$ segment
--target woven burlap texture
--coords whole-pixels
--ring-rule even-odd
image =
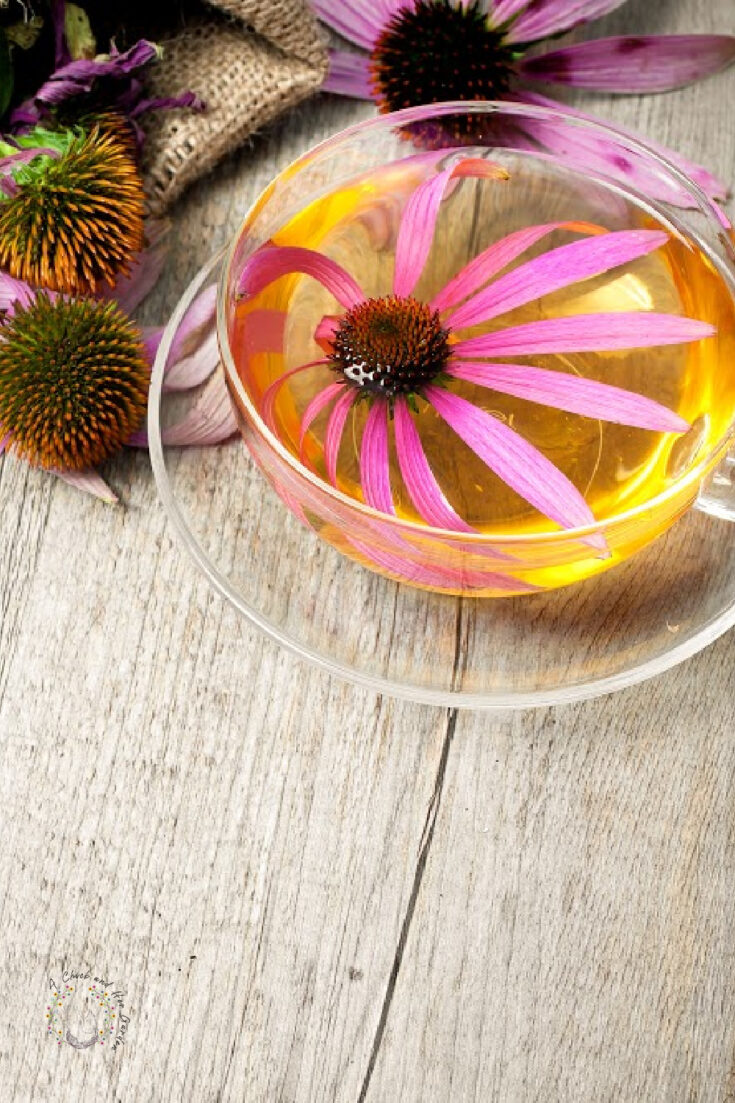
[[[207,104],[201,115],[187,110],[158,111],[147,124],[144,170],[151,212],[160,215],[188,185],[213,168],[221,158],[262,127],[318,89],[326,75],[327,57],[317,26],[305,0],[212,0],[213,11],[163,42],[163,58],[151,71],[149,83],[152,96],[172,96],[191,89]]]

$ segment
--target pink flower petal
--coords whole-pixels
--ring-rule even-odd
[[[524,399],[591,418],[661,432],[686,432],[690,425],[677,414],[657,402],[627,390],[572,375],[525,365],[483,363],[452,362],[447,373],[456,378]]]
[[[264,308],[251,311],[247,316],[242,331],[242,340],[245,353],[249,357],[265,352],[282,352],[283,348],[286,319],[286,313],[282,311]]]
[[[325,315],[317,325],[314,335],[315,342],[328,354],[332,352],[335,334],[341,320],[339,316],[333,315]]]
[[[291,369],[280,376],[266,389],[261,400],[260,416],[273,433],[277,433],[274,416],[275,404],[280,389],[287,380],[298,374],[314,367],[327,364],[328,360],[317,360]]]
[[[467,158],[440,172],[417,187],[406,204],[399,229],[395,255],[394,294],[403,297],[411,295],[421,275],[432,244],[436,222],[442,200],[447,186],[451,179],[468,176],[507,179],[507,172],[491,162],[475,158]]]
[[[326,78],[322,86],[322,91],[368,100],[372,98],[372,92],[369,67],[369,61],[366,56],[339,50],[329,50],[329,70]]]
[[[328,384],[322,391],[317,393],[307,406],[302,417],[300,431],[299,447],[300,457],[303,463],[304,444],[307,432],[319,414],[336,398],[344,391],[344,384],[338,383]]]
[[[156,284],[163,270],[168,252],[167,237],[170,227],[168,222],[161,220],[148,220],[145,228],[147,244],[144,249],[133,258],[128,274],[119,277],[113,285],[106,283],[99,289],[102,297],[115,299],[125,313],[132,314],[148,295]]]
[[[543,120],[522,120],[522,126],[527,133],[561,160],[581,172],[597,172],[609,178],[619,179],[643,193],[681,207],[694,207],[696,203],[690,192],[682,185],[662,172],[659,166],[651,162],[649,158],[626,147],[625,138],[642,139],[627,128],[616,126],[614,131],[621,136],[620,140],[580,128],[572,128],[560,117]],[[711,198],[723,198],[729,193],[728,185],[711,174],[708,170],[646,137],[646,145],[678,167],[705,190]],[[561,104],[538,93],[525,91],[517,97],[519,102],[562,110]],[[567,114],[588,122],[600,123],[592,116],[564,104],[563,111]]]
[[[579,43],[566,48],[525,60],[521,66],[522,76],[577,87],[610,92],[660,92],[684,86],[723,69],[735,59],[735,35],[694,35],[620,36]]]
[[[668,235],[659,231],[635,230],[615,232],[588,238],[558,247],[520,266],[482,290],[449,315],[448,321],[453,329],[467,328],[489,320],[565,287],[600,275],[610,270],[631,262],[663,246],[668,241]]]
[[[401,580],[432,588],[461,590],[470,589],[494,589],[510,593],[533,592],[539,588],[509,576],[492,572],[441,567],[434,564],[418,563],[412,556],[419,554],[416,549],[404,544],[408,554],[394,553],[374,544],[369,544],[352,538],[350,544],[371,564]]]
[[[205,446],[220,443],[234,436],[238,431],[238,425],[233,406],[225,380],[222,375],[217,375],[210,382],[194,406],[180,422],[166,428],[162,432],[163,444],[171,446]]]
[[[508,426],[463,398],[435,385],[424,388],[425,397],[454,431],[498,477],[535,508],[564,528],[586,527],[595,523],[595,518],[582,495],[566,476],[539,451]]]
[[[495,0],[494,6],[491,6],[490,17],[493,26],[499,27],[518,15],[522,10],[529,6],[531,0]]]
[[[202,290],[191,303],[180,323],[172,342],[168,360],[168,364],[172,366],[180,359],[193,351],[202,330],[209,326],[214,324],[216,309],[217,293],[217,285],[210,285]]]
[[[513,24],[508,35],[509,42],[524,43],[534,41],[569,30],[578,24],[594,20],[620,7],[626,0],[534,0],[519,16]]]
[[[338,456],[347,417],[357,396],[356,390],[351,387],[347,387],[342,395],[337,399],[329,417],[325,436],[324,451],[325,463],[328,477],[331,483],[336,486]]]
[[[581,222],[557,222],[523,228],[510,234],[487,248],[470,262],[435,296],[430,305],[436,310],[443,311],[461,301],[475,291],[524,252],[544,237],[560,229],[589,234],[606,233],[604,228],[593,224]]]
[[[156,327],[140,327],[140,332],[143,342],[145,357],[152,366],[158,351],[165,327],[161,326]]]
[[[716,329],[707,323],[679,316],[649,312],[621,312],[575,315],[532,322],[461,341],[454,345],[453,352],[459,358],[532,355],[569,352],[611,351],[689,342],[715,336]]]
[[[343,37],[368,50],[372,48],[391,16],[393,6],[378,0],[321,0],[311,0],[311,6],[320,19]]]
[[[0,271],[0,311],[12,315],[16,304],[27,309],[35,300],[36,292],[24,281],[16,279],[4,272]]]
[[[213,329],[202,341],[196,351],[190,355],[181,359],[166,370],[162,389],[167,392],[188,390],[203,383],[216,369],[220,362],[220,355],[217,331]]]
[[[117,496],[97,472],[93,468],[80,471],[54,471],[58,478],[73,487],[100,499],[108,504],[115,504],[119,501]]]
[[[394,430],[397,456],[402,477],[415,508],[424,521],[433,527],[468,533],[477,531],[455,512],[447,500],[432,471],[425,454],[421,441],[405,399],[399,396],[394,405]]]
[[[338,263],[317,252],[303,247],[266,245],[257,251],[246,263],[241,279],[240,291],[252,298],[275,280],[285,275],[301,272],[314,278],[323,284],[345,309],[350,310],[364,300],[365,296],[358,284]]]
[[[390,485],[388,435],[388,402],[376,398],[372,403],[365,425],[362,438],[360,456],[360,474],[362,490],[367,504],[378,511],[390,515],[395,515],[395,508]]]

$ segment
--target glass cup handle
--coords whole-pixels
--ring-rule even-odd
[[[735,448],[719,464],[702,485],[695,503],[696,508],[712,516],[735,522]]]

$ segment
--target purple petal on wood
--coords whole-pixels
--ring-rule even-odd
[[[640,93],[661,92],[681,87],[721,70],[735,60],[735,35],[694,35],[620,36],[579,43],[572,46],[523,61],[520,71],[524,77],[606,92]]]
[[[463,398],[435,385],[424,388],[425,397],[454,431],[498,477],[535,508],[564,528],[586,527],[595,524],[595,518],[583,496],[564,474],[539,451],[508,426]]]
[[[192,302],[181,321],[172,342],[168,360],[168,364],[174,364],[181,357],[190,353],[202,330],[206,327],[214,323],[216,309],[217,293],[217,285],[211,285],[201,291]]]
[[[544,237],[560,229],[587,234],[594,234],[606,232],[603,227],[583,222],[557,222],[523,228],[510,234],[491,245],[471,261],[435,296],[430,305],[436,310],[443,311],[460,302],[475,291],[524,252]]]
[[[302,416],[299,443],[299,452],[302,463],[306,435],[317,416],[336,398],[343,392],[344,384],[334,383],[328,385],[314,396],[307,406]]]
[[[630,391],[570,374],[517,364],[475,363],[462,361],[452,363],[447,372],[453,377],[523,399],[595,419],[661,432],[686,432],[691,426],[676,413],[655,401]]]
[[[164,445],[177,446],[206,446],[220,443],[233,437],[238,431],[238,425],[233,406],[225,380],[222,375],[217,375],[209,383],[201,396],[181,421],[163,429],[161,434]]]
[[[260,415],[268,427],[274,434],[277,432],[274,417],[275,403],[281,388],[287,380],[300,373],[309,370],[314,367],[327,364],[328,360],[316,360],[293,368],[278,377],[265,391],[261,400]]]
[[[194,352],[171,365],[165,372],[162,389],[167,392],[187,390],[197,386],[206,381],[216,369],[220,362],[220,355],[217,331],[213,329],[201,342]]]
[[[499,27],[516,17],[521,11],[529,6],[532,0],[495,0],[494,5],[491,5],[490,18],[493,26]]]
[[[398,6],[390,0],[334,0],[311,0],[311,6],[320,19],[343,37],[370,51]]]
[[[148,220],[145,228],[147,244],[144,249],[133,257],[128,274],[120,276],[113,285],[107,283],[101,286],[100,293],[102,297],[116,300],[125,313],[132,314],[148,295],[156,284],[162,272],[168,253],[167,237],[170,227],[168,222],[161,220]]]
[[[119,501],[117,496],[97,472],[92,469],[77,471],[55,471],[56,476],[69,485],[75,488],[100,499],[108,504],[115,504]]]
[[[16,279],[4,272],[0,271],[0,311],[7,313],[12,315],[15,305],[19,304],[23,308],[30,306],[35,300],[36,292],[24,281]]]
[[[325,464],[329,481],[336,486],[338,456],[347,417],[357,396],[357,391],[353,388],[347,387],[344,392],[337,400],[330,414],[326,429],[324,449]]]
[[[388,402],[381,399],[374,399],[365,423],[360,450],[360,470],[361,486],[366,503],[380,512],[390,515],[396,514],[390,484],[388,434]]]
[[[534,0],[511,26],[508,39],[515,43],[524,43],[534,41],[569,30],[578,24],[591,21],[614,10],[623,4],[626,0]]]
[[[476,532],[449,504],[430,467],[406,401],[402,396],[395,400],[394,413],[394,430],[397,456],[402,477],[415,508],[426,523],[434,527],[467,533]]]
[[[471,177],[481,177],[499,180],[507,179],[508,175],[504,169],[490,161],[479,158],[465,158],[420,184],[414,191],[406,204],[399,228],[395,254],[394,293],[402,297],[411,295],[422,274],[433,240],[437,218],[447,186],[452,179]]]
[[[453,348],[454,355],[461,359],[477,357],[516,356],[570,352],[608,351],[649,347],[690,342],[714,336],[717,330],[709,324],[680,316],[647,312],[622,312],[578,315],[543,320],[524,324],[458,342]]]
[[[329,70],[326,78],[322,86],[322,91],[368,100],[372,98],[372,91],[368,58],[364,55],[337,50],[330,50],[329,55]]]
[[[571,128],[561,115],[556,119],[537,120],[523,119],[522,125],[529,135],[569,165],[583,172],[599,172],[606,176],[619,179],[651,197],[661,199],[681,207],[692,207],[697,205],[691,193],[647,157],[626,147],[626,139],[644,140],[647,146],[679,168],[702,188],[712,198],[723,198],[729,194],[729,185],[716,177],[708,170],[649,138],[643,139],[627,128],[618,126],[614,128],[620,139],[582,128]],[[556,109],[581,120],[599,124],[600,120],[588,114],[537,93],[524,90],[517,98],[519,102]]]
[[[121,80],[129,76],[136,70],[146,65],[159,55],[157,48],[152,42],[140,40],[122,54],[114,50],[106,57],[102,55],[95,59],[80,59],[73,61],[59,69],[43,84],[34,97],[36,102],[49,106],[59,104],[65,100],[91,91],[96,81],[101,78],[115,78]]]
[[[663,246],[668,240],[667,233],[647,230],[633,230],[607,233],[603,235],[587,238],[553,249],[518,267],[485,288],[449,315],[447,320],[453,329],[467,328],[489,320],[565,287],[597,276],[635,260]]]
[[[140,333],[143,343],[145,357],[152,366],[158,351],[165,327],[160,326],[156,327],[140,327]]]
[[[348,311],[365,300],[365,295],[355,280],[338,264],[325,255],[303,247],[266,245],[257,251],[246,263],[241,277],[240,292],[250,297],[255,296],[271,283],[283,276],[299,272],[317,279],[340,303]]]

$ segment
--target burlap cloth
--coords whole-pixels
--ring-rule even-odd
[[[221,157],[236,148],[245,138],[317,90],[325,76],[327,64],[326,50],[306,0],[210,0],[213,10],[201,18],[190,21],[171,38],[162,38],[163,60],[151,68],[148,83],[152,96],[172,96],[191,89],[206,103],[206,111],[199,115],[187,110],[158,111],[147,124],[144,170],[152,214],[161,214],[189,184],[214,167]]]

